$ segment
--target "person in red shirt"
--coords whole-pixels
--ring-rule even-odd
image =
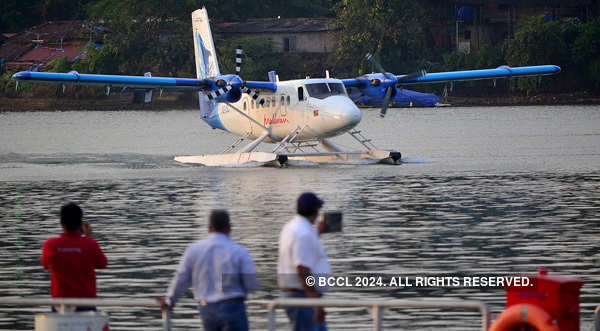
[[[96,241],[92,237],[92,229],[88,221],[82,222],[83,213],[80,207],[74,203],[69,203],[61,207],[60,220],[63,230],[62,236],[47,239],[43,245],[41,261],[43,267],[51,271],[51,297],[56,298],[96,298],[96,276],[95,269],[107,268],[107,259]],[[87,310],[95,310],[95,307],[77,307],[76,311]]]

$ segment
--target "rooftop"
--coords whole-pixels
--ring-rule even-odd
[[[263,33],[267,32],[272,33],[293,33],[316,32],[324,32],[332,30],[335,30],[335,20],[326,18],[284,18],[280,19],[276,18],[271,18],[267,19],[252,19],[245,22],[226,22],[216,24],[216,31],[223,33]]]
[[[21,56],[40,47],[47,47],[60,48],[61,41],[67,43],[72,43],[73,40],[80,41],[89,38],[89,31],[87,26],[81,21],[53,21],[32,27],[26,31],[16,34],[4,34],[4,38],[8,35],[12,35],[0,45],[0,58],[4,58],[7,61],[14,61]],[[95,34],[98,27],[91,32]]]

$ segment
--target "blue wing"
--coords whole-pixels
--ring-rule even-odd
[[[157,88],[179,90],[201,90],[205,91],[216,90],[220,88],[217,83],[222,77],[216,77],[213,79],[203,79],[181,78],[114,75],[84,74],[80,74],[76,72],[62,73],[24,72],[17,72],[11,78],[16,81],[27,82],[68,84],[91,85],[122,87],[145,89],[152,89]],[[226,80],[231,82],[232,87],[241,88],[244,84],[249,88],[276,91],[276,84],[269,82],[259,82],[249,81],[245,83],[238,79],[234,80],[229,77],[223,76]]]
[[[557,74],[561,71],[560,67],[553,65],[543,65],[539,66],[516,67],[512,68],[508,66],[503,66],[493,69],[474,70],[447,72],[429,73],[419,77],[403,80],[405,75],[396,76],[400,84],[438,83],[436,82],[459,81],[489,79],[520,77],[536,76]]]
[[[502,66],[492,69],[457,71],[448,72],[428,73],[418,77],[410,78],[406,75],[397,75],[389,79],[381,73],[376,73],[370,74],[354,79],[343,79],[342,81],[346,87],[368,87],[374,78],[380,85],[389,86],[396,84],[410,84],[433,83],[456,81],[491,79],[518,77],[536,76],[557,74],[561,71],[560,67],[553,65],[541,65],[539,66],[516,67]]]

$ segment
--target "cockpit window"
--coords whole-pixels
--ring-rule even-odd
[[[309,96],[316,98],[323,99],[330,96],[335,95],[345,95],[345,90],[342,83],[313,83],[311,84],[306,84],[306,86]]]
[[[345,90],[343,84],[339,83],[328,83],[332,93],[337,94],[345,94]]]

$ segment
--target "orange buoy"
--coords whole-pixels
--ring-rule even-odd
[[[539,331],[560,331],[560,330],[554,318],[547,312],[541,308],[533,305],[525,304],[517,304],[511,306],[501,313],[501,314],[492,324],[489,329],[489,331],[509,331],[521,326],[529,326],[534,328]]]

